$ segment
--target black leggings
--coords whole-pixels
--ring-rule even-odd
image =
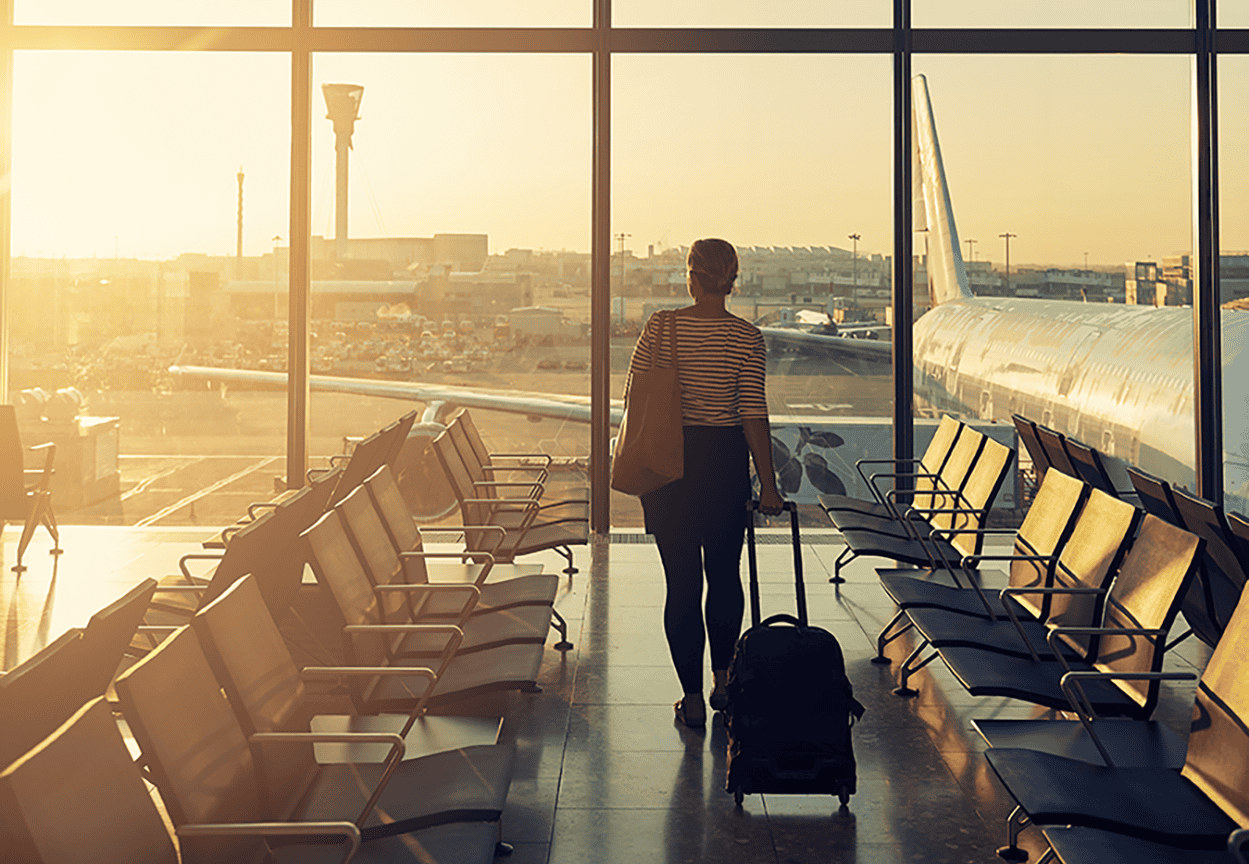
[[[702,692],[705,643],[709,641],[712,669],[728,669],[741,626],[744,602],[740,573],[740,557],[745,527],[745,503],[749,493],[748,450],[740,427],[685,427],[685,477],[642,498],[649,532],[654,534],[665,573],[666,589],[664,628],[674,665],[684,693]],[[705,605],[703,599],[704,580],[706,584]]]

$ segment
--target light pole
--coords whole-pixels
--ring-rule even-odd
[[[853,287],[852,290],[857,295],[857,242],[861,239],[861,235],[857,233],[848,234],[848,239],[852,240],[853,277],[852,282]]]
[[[974,261],[974,244],[978,243],[978,240],[970,238],[964,241],[968,244],[969,248],[969,261]]]
[[[626,284],[625,275],[625,240],[632,235],[621,231],[614,238],[619,242],[620,262],[620,272],[621,276],[619,297],[620,295],[620,299],[621,317],[620,315],[621,324],[625,323],[625,288]]]
[[[1010,297],[1010,284],[1009,280],[1010,274],[1010,258],[1009,254],[1010,244],[1010,240],[1018,236],[1008,231],[998,235],[1005,240],[1005,284],[1006,294]]]
[[[274,298],[274,311],[272,332],[275,337],[277,333],[277,323],[280,316],[280,282],[279,253],[280,243],[282,239],[281,235],[276,235],[271,239],[274,245],[273,250],[273,272],[275,289]]]
[[[1089,254],[1086,250],[1083,254],[1084,258],[1084,269],[1087,270],[1088,268],[1088,254]]]

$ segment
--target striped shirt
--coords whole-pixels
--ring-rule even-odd
[[[768,415],[765,387],[765,367],[766,353],[763,336],[757,327],[738,317],[710,318],[676,315],[678,377],[682,392],[683,424],[689,426],[738,426],[743,419],[766,419]],[[633,373],[651,368],[657,345],[659,366],[664,367],[671,365],[671,344],[666,316],[656,313],[648,320],[633,352],[626,384],[626,395]]]

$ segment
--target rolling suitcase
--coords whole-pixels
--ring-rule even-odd
[[[850,731],[865,709],[853,696],[852,687],[845,674],[843,654],[836,639],[828,630],[808,625],[797,510],[791,501],[784,506],[790,512],[798,615],[774,614],[761,621],[753,512],[758,506],[757,500],[749,505],[747,537],[752,626],[738,639],[727,683],[728,704],[724,712],[729,741],[726,789],[740,806],[746,793],[830,794],[838,796],[843,810],[856,789],[856,771]]]

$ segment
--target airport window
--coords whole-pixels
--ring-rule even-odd
[[[586,55],[327,54],[314,56],[313,91],[318,115],[346,113],[350,143],[342,139],[335,119],[318,120],[313,133],[312,372],[466,392],[488,402],[491,396],[588,399],[590,151],[589,60]],[[530,414],[471,408],[482,436],[499,452],[543,451],[557,458],[548,486],[585,487],[589,424],[545,417],[539,405]],[[380,428],[401,404],[390,398],[314,392],[310,410],[313,454],[323,458],[340,451],[343,436],[359,434],[360,427]],[[448,512],[454,504],[427,438],[410,440],[398,473],[409,502],[423,517]],[[347,157],[347,188],[336,188],[337,159]],[[340,218],[338,196],[346,191],[347,215]],[[447,421],[456,406],[450,403],[437,419]]]
[[[630,351],[642,324],[656,310],[689,306],[685,262],[690,243],[705,236],[726,239],[736,247],[741,271],[727,305],[731,313],[761,325],[768,351],[767,390],[773,429],[773,452],[783,489],[790,497],[815,509],[819,492],[843,492],[857,480],[853,459],[874,439],[887,444],[892,409],[887,336],[855,342],[878,361],[831,357],[823,341],[837,334],[886,335],[890,255],[889,70],[885,57],[694,55],[626,55],[615,58],[613,73],[613,297],[612,398],[621,398]],[[630,497],[613,492],[613,525],[640,526],[641,510]],[[862,425],[857,439],[847,431],[844,417],[875,417],[876,426]],[[656,96],[655,81],[662,81],[679,99]],[[838,107],[833,111],[811,112],[811,102]]]
[[[175,360],[206,360],[277,375],[301,341],[286,334],[287,293],[303,284],[288,263],[291,248],[311,248],[312,282],[397,254],[400,239],[486,237],[484,272],[529,273],[533,307],[559,309],[554,327],[628,323],[648,264],[702,235],[699,201],[671,194],[675,179],[701,170],[728,174],[742,193],[717,211],[754,209],[768,217],[768,231],[721,230],[755,257],[824,249],[836,262],[778,290],[780,275],[753,261],[739,284],[741,302],[775,289],[795,306],[834,290],[849,246],[852,296],[831,305],[839,327],[867,308],[880,320],[860,334],[888,349],[892,326],[904,346],[911,321],[891,320],[894,275],[914,274],[912,301],[920,337],[936,269],[935,232],[907,230],[905,195],[895,199],[893,99],[905,88],[890,64],[895,4],[877,0],[838,4],[552,0],[541,4],[349,3],[307,0],[241,3],[48,0],[9,0],[13,24],[0,23],[0,37],[14,49],[11,230],[7,374],[10,402],[35,383],[54,393],[88,367],[106,386],[87,384],[92,408],[124,414],[118,399],[159,400],[175,390],[158,369],[154,385],[130,369],[185,343]],[[957,250],[970,294],[1155,306],[1178,321],[1203,284],[1193,263],[1217,224],[1193,205],[1191,128],[1193,23],[1206,2],[951,4],[913,0],[914,51],[903,56],[930,92],[958,230]],[[341,446],[352,412],[371,421],[400,407],[358,409],[340,397],[312,396],[309,431],[277,392],[199,378],[194,397],[236,411],[233,441],[218,440],[194,410],[126,416],[118,460],[159,455],[243,458],[235,474],[282,474],[281,455],[322,457]],[[527,380],[493,381],[506,391],[601,400],[619,397],[627,334],[559,347]],[[1244,179],[1235,158],[1244,65],[1243,31],[1227,30],[1222,57],[1221,289],[1233,291]],[[375,258],[335,252],[333,132],[323,110],[322,83],[365,87],[351,163],[350,241],[378,240]],[[830,378],[778,354],[774,410],[887,417],[909,429],[909,407],[892,404],[896,386],[868,405],[817,398]],[[527,442],[556,450],[578,471],[597,447],[587,479],[605,504],[606,426],[569,422],[552,429],[522,425]],[[338,318],[358,300],[345,294],[329,306],[312,284],[309,364],[333,370],[339,346],[359,336],[359,321]],[[976,386],[939,405],[920,386],[913,409],[920,419],[970,399],[967,416],[1028,404],[1061,428],[1069,412]],[[293,97],[291,73],[314,50],[309,177],[291,169]],[[726,102],[723,140],[694,157],[698,131],[688,108],[710,80]],[[1193,354],[1169,348],[1167,368],[1117,364],[1137,386],[1188,388]],[[380,302],[388,322],[425,315],[432,341],[485,325]],[[1017,356],[1052,363],[1065,323],[1049,320]],[[486,391],[493,380],[452,353],[432,373]],[[402,375],[425,324],[401,357],[386,350],[363,375]],[[1195,406],[1167,421],[1172,439],[1193,439]],[[312,202],[311,230],[287,236],[305,196]],[[444,296],[469,298],[461,285],[451,256]],[[243,258],[235,253],[239,183],[243,185]],[[1249,24],[1240,5],[1221,10],[1226,29]],[[406,268],[360,281],[416,283]],[[611,142],[609,168],[594,167],[595,141]],[[43,329],[30,304],[66,311]],[[232,345],[192,345],[186,334],[201,330]],[[104,362],[106,345],[134,354],[124,363]],[[596,504],[595,529],[604,532],[616,517]],[[524,222],[527,236],[505,241],[508,220]],[[608,52],[599,90],[592,72],[598,50]],[[70,348],[100,348],[89,363],[75,363]],[[885,367],[910,379],[908,356]],[[595,10],[608,8],[611,24],[594,30]],[[610,113],[595,113],[596,99],[610,96]],[[1241,341],[1223,339],[1224,364]],[[93,261],[87,278],[67,261]],[[189,508],[172,519],[212,519]],[[1073,38],[1094,53],[1071,54]],[[1225,388],[1225,409],[1242,400]],[[271,470],[250,467],[277,454]],[[783,157],[758,159],[783,143]],[[1239,438],[1224,443],[1235,462]],[[408,91],[382,99],[397,82]]]
[[[24,441],[50,435],[59,447],[54,493],[62,522],[130,523],[164,513],[162,524],[227,523],[250,501],[272,493],[271,475],[280,473],[285,446],[286,412],[284,394],[180,378],[167,371],[173,364],[275,369],[286,360],[286,332],[238,313],[236,286],[253,281],[263,285],[268,310],[285,291],[285,275],[274,268],[273,234],[287,232],[289,177],[289,60],[278,54],[63,52],[23,51],[14,58],[12,249],[9,293],[9,396],[18,407]],[[184,503],[171,489],[195,490],[234,476],[214,497]],[[239,225],[240,193],[246,207]]]

